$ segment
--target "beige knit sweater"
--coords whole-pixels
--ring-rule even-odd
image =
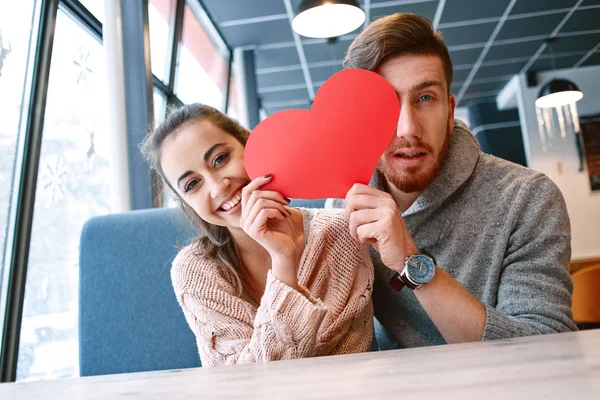
[[[350,236],[342,212],[337,210],[302,210],[305,230],[305,249],[299,265],[298,278],[301,292],[295,290],[280,281],[269,271],[265,291],[258,308],[236,295],[236,290],[218,264],[203,258],[193,245],[183,248],[174,261],[171,273],[174,290],[188,323],[196,337],[200,356],[203,366],[249,363],[366,351],[370,348],[373,328],[371,295],[373,282],[373,269],[368,250]]]

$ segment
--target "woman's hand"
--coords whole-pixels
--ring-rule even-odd
[[[267,183],[272,179],[271,175],[255,179],[242,189],[242,208],[240,226],[248,235],[264,247],[270,255],[272,260],[272,271],[278,279],[292,287],[297,288],[297,269],[299,258],[297,251],[295,229],[290,217],[291,213],[283,206],[290,202],[276,191],[259,190],[261,186]]]

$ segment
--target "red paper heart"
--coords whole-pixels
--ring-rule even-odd
[[[264,189],[277,191],[286,197],[307,199],[324,198],[343,198],[354,183],[367,184],[380,158],[395,134],[400,111],[398,98],[393,87],[381,76],[373,72],[357,69],[347,69],[333,75],[321,87],[316,96],[311,110],[287,110],[276,113],[262,121],[252,132],[246,145],[244,163],[247,172],[251,179],[271,173],[274,179]]]

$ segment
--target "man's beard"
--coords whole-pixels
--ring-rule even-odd
[[[383,174],[388,182],[393,185],[402,192],[407,193],[421,192],[433,182],[439,173],[442,164],[446,156],[449,147],[450,129],[448,129],[445,138],[444,143],[440,152],[437,156],[433,153],[433,149],[427,144],[422,142],[418,139],[411,141],[404,139],[399,142],[392,151],[386,150],[386,157],[392,158],[397,149],[406,148],[422,148],[428,150],[435,158],[433,162],[428,165],[422,165],[414,167],[406,167],[399,170],[388,165],[380,160],[377,167],[378,171]]]

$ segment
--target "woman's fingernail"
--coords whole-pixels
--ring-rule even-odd
[[[292,213],[289,209],[286,209],[286,210],[291,217]]]
[[[273,175],[272,174],[268,174],[264,176],[265,180],[267,178],[269,178]]]
[[[285,197],[283,197],[286,202],[289,203],[291,202],[291,198],[290,200],[289,198],[284,196]]]

